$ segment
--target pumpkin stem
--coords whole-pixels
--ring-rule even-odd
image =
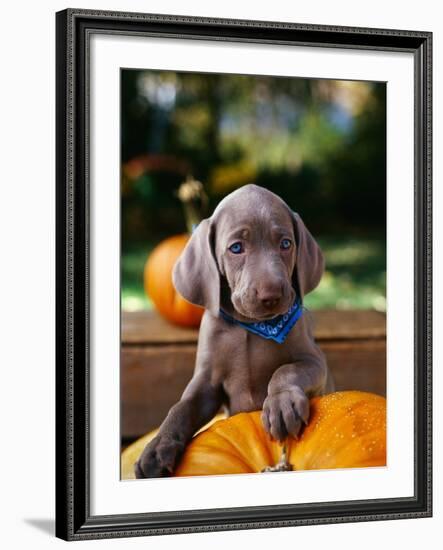
[[[188,175],[186,181],[180,185],[177,195],[183,205],[187,228],[189,233],[191,233],[203,218],[203,214],[207,206],[208,198],[204,190],[203,184],[199,181],[195,180],[192,175]]]
[[[268,472],[291,471],[293,470],[293,466],[289,463],[288,456],[288,447],[287,440],[285,440],[282,446],[282,453],[279,461],[273,466],[269,466],[265,467],[262,471],[264,473]]]

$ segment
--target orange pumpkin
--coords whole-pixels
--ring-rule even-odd
[[[185,246],[189,238],[188,233],[174,236],[168,238],[155,247],[147,259],[144,270],[144,285],[145,291],[150,297],[159,313],[164,317],[171,322],[182,326],[195,327],[199,326],[204,310],[204,309],[188,302],[175,290],[172,281],[172,271],[175,263]]]
[[[137,460],[148,443],[158,434],[159,430],[160,429],[156,428],[141,437],[127,447],[125,449],[121,454],[121,480],[135,479],[134,465]],[[197,432],[198,433],[205,430],[211,425],[221,419],[227,417],[223,414],[218,414]]]
[[[287,438],[287,451],[288,461],[294,470],[307,470],[345,468],[355,468],[386,465],[386,400],[378,395],[357,391],[344,391],[310,399],[310,417],[308,425],[303,430],[298,439]],[[259,472],[278,463],[282,453],[282,446],[269,438],[262,426],[260,411],[246,413],[241,413],[224,420],[219,420],[193,438],[175,472],[175,476],[190,476],[247,473]]]

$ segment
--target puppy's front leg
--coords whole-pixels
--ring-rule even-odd
[[[283,365],[275,371],[268,386],[268,394],[263,404],[262,421],[267,432],[276,440],[283,441],[288,435],[297,436],[302,426],[302,422],[307,423],[309,418],[309,397],[325,393],[327,381],[327,368],[323,358],[315,356],[305,356],[290,364]]]
[[[221,405],[221,390],[212,385],[208,373],[200,372],[195,374],[185,390],[179,402],[171,408],[166,418],[160,427],[159,433],[145,448],[134,467],[136,478],[166,477],[171,475],[180,459],[185,447],[196,431],[209,421],[216,413]]]

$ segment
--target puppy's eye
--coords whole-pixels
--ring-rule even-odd
[[[231,252],[234,254],[241,254],[244,250],[243,246],[241,242],[236,242],[229,247],[230,252]]]
[[[280,248],[284,250],[288,250],[291,247],[292,243],[290,239],[285,239],[287,238],[283,239],[282,240],[280,244]]]

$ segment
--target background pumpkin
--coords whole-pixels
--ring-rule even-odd
[[[182,234],[167,238],[154,248],[147,260],[144,270],[144,285],[145,291],[149,296],[160,314],[169,321],[182,326],[199,326],[204,310],[204,309],[187,302],[175,289],[172,282],[172,271],[175,263],[185,246],[189,238],[189,234]]]
[[[310,399],[311,410],[309,422],[302,432],[298,440],[288,437],[288,454],[289,462],[294,470],[332,469],[337,468],[382,466],[386,465],[386,401],[383,397],[370,393],[355,391],[344,391]],[[271,440],[264,430],[261,421],[261,411],[247,413],[241,413],[226,419],[216,418],[198,433],[194,437],[188,446],[182,459],[175,472],[176,476],[214,475],[261,472],[264,468],[275,465],[281,459],[282,445]],[[122,479],[134,478],[133,465],[148,441],[156,435],[157,429],[137,441],[122,453]]]
[[[173,236],[166,239],[156,246],[147,259],[144,269],[144,287],[145,291],[151,299],[159,313],[170,322],[183,326],[198,327],[205,310],[188,302],[176,291],[172,281],[172,271],[175,263],[185,246],[190,236],[193,227],[202,220],[202,211],[206,208],[207,199],[202,184],[191,177],[189,177],[180,187],[178,195],[183,205],[188,233]]]

